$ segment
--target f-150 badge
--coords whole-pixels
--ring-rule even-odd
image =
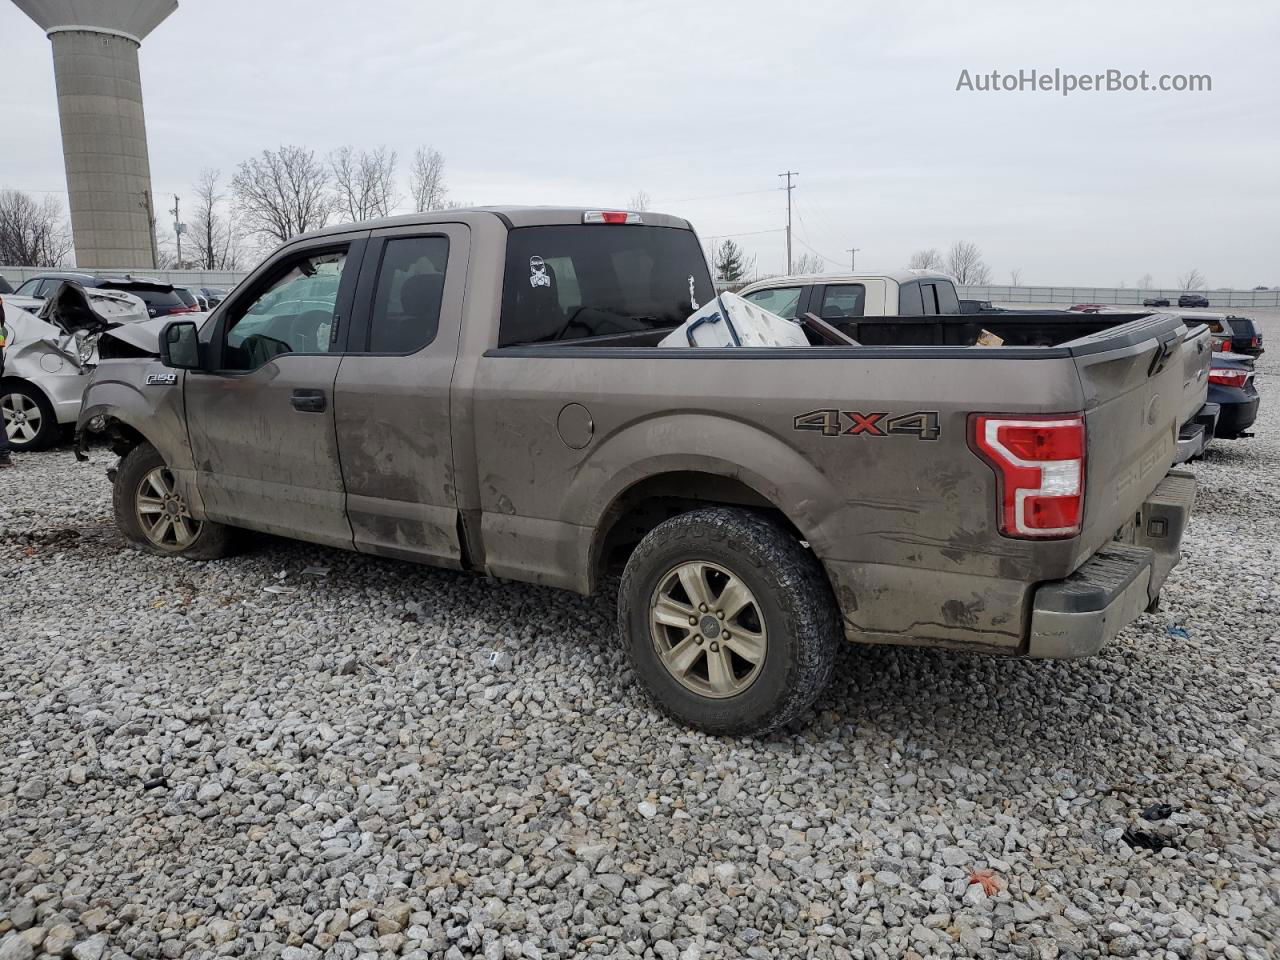
[[[827,437],[844,436],[884,437],[891,436],[913,436],[919,440],[937,440],[940,434],[939,413],[931,411],[920,411],[897,416],[884,412],[865,413],[854,411],[843,411],[832,408],[813,411],[794,417],[793,428],[798,431],[816,431]]]
[[[176,383],[177,377],[175,373],[165,373],[163,374],[153,374],[146,376],[145,381],[145,385],[171,385]]]

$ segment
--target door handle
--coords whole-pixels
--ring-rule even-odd
[[[311,389],[299,389],[292,392],[291,403],[294,408],[301,412],[325,412],[327,405],[324,391]]]

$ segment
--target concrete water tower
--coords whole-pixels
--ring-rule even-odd
[[[16,5],[46,31],[52,46],[73,235],[78,268],[155,267],[154,215],[138,56],[141,40],[177,8],[177,0],[13,0]]]

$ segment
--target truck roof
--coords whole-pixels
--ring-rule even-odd
[[[295,236],[289,242],[345,233],[358,229],[375,229],[444,223],[471,223],[484,218],[497,217],[509,228],[532,226],[581,224],[585,213],[592,211],[618,211],[626,208],[607,205],[582,207],[496,205],[448,209],[400,215],[355,223],[336,224]],[[691,229],[691,224],[686,219],[651,211],[636,212],[644,225]]]
[[[955,284],[954,278],[944,273],[929,271],[905,270],[892,270],[876,272],[869,271],[796,275],[787,275],[754,281],[745,288],[753,290],[801,284],[833,284],[855,283],[867,280],[890,280],[900,284],[920,279],[937,280],[944,280]]]

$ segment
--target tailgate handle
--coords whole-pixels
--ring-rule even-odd
[[[1151,361],[1148,371],[1148,378],[1163,370],[1173,352],[1175,342],[1180,338],[1175,334],[1161,341],[1158,348]]]

